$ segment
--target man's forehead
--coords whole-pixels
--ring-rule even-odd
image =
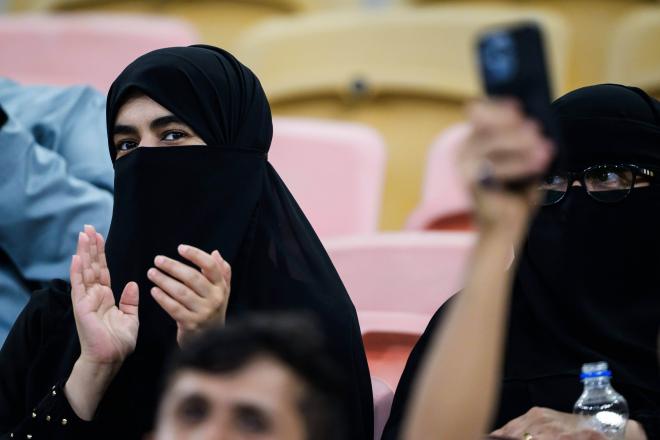
[[[303,380],[290,368],[277,359],[266,356],[260,356],[254,358],[235,370],[224,372],[212,372],[193,369],[183,369],[175,375],[171,383],[171,392],[177,395],[194,393],[208,395],[215,400],[222,400],[225,404],[251,403],[273,408],[284,403],[297,404],[305,386]]]

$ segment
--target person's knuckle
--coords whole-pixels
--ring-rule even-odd
[[[186,298],[187,294],[187,288],[184,286],[179,284],[174,286],[173,287],[172,291],[173,295],[177,297],[177,299],[182,300]]]
[[[543,415],[544,413],[544,409],[540,407],[534,406],[528,412],[529,415],[531,416],[538,417]]]

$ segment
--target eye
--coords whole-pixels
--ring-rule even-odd
[[[175,141],[183,138],[187,136],[188,135],[184,132],[180,131],[168,131],[163,135],[162,140],[167,141]]]
[[[119,141],[115,146],[117,151],[128,151],[133,149],[137,147],[138,145],[136,142],[132,141]]]
[[[176,411],[178,418],[182,420],[185,424],[193,425],[201,423],[209,416],[210,410],[209,402],[204,398],[200,396],[189,396],[180,403]]]
[[[565,191],[567,184],[567,177],[560,175],[549,175],[544,178],[540,184],[540,189],[544,190]]]
[[[632,186],[633,175],[629,170],[621,169],[604,168],[602,169],[594,170],[586,175],[585,178],[589,190],[594,191],[623,190],[628,189]]]
[[[235,422],[241,432],[254,433],[268,433],[271,429],[271,424],[269,419],[263,412],[256,408],[244,407],[237,410]]]

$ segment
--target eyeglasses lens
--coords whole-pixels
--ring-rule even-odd
[[[541,202],[543,206],[551,205],[557,203],[565,194],[568,188],[568,180],[566,176],[558,175],[551,175],[543,179],[539,185],[539,190],[546,192]]]
[[[623,167],[596,167],[586,171],[584,175],[584,180],[587,192],[595,199],[602,202],[609,203],[618,202],[624,199],[630,192],[634,184],[634,175],[631,169]]]

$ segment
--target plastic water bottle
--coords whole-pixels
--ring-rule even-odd
[[[581,380],[584,385],[584,390],[574,406],[574,413],[583,416],[582,427],[601,432],[609,439],[620,440],[624,439],[626,425],[629,415],[628,405],[623,396],[616,392],[610,383],[611,373],[606,362],[583,364],[582,369]]]

